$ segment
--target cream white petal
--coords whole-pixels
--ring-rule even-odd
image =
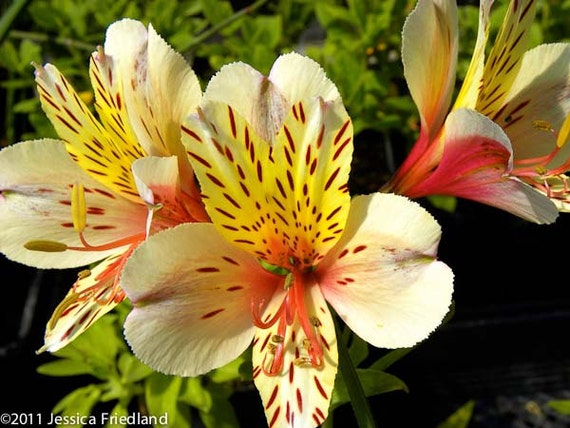
[[[279,56],[273,65],[269,74],[269,79],[285,97],[291,105],[310,97],[320,97],[325,101],[341,101],[341,96],[336,86],[327,76],[320,64],[308,57],[302,55],[295,52],[290,53]]]
[[[453,287],[453,273],[449,267],[436,259],[437,248],[441,234],[440,227],[431,215],[420,206],[404,197],[391,194],[375,194],[354,197],[346,230],[337,246],[326,257],[317,269],[321,288],[325,297],[339,315],[355,333],[374,346],[388,348],[409,347],[426,338],[441,322],[451,303]]]
[[[265,76],[247,64],[240,62],[225,65],[209,82],[204,95],[205,100],[218,101],[229,105],[241,115],[254,129],[258,135],[268,142],[273,141],[291,107],[299,101],[314,97],[320,97],[325,101],[340,100],[340,95],[336,87],[327,77],[321,66],[313,60],[305,56],[293,52],[279,56],[273,65],[269,75]]]
[[[180,124],[187,115],[194,112],[201,99],[201,91],[200,84],[193,70],[181,55],[176,52],[159,36],[150,24],[148,30],[137,20],[123,19],[112,24],[107,30],[104,51],[113,61],[113,72],[121,82],[130,121],[140,143],[149,154],[165,156],[182,154],[182,147],[180,141]]]
[[[554,130],[558,131],[570,110],[570,43],[557,43],[541,45],[525,53],[522,59],[521,71],[517,76],[505,98],[504,108],[494,117],[490,117],[504,128],[512,143],[515,159],[525,159],[547,154],[555,148],[557,138],[551,133],[540,129],[532,124],[537,120],[548,122]],[[549,167],[553,167],[562,163],[570,157],[570,145],[566,145]]]
[[[72,246],[81,246],[77,233],[73,228],[71,210],[71,189],[74,184],[84,185],[87,205],[87,227],[84,234],[91,245],[100,245],[145,231],[146,207],[128,201],[106,188],[86,174],[70,157],[61,141],[47,139],[19,143],[3,149],[0,154],[0,249],[9,259],[41,268],[64,268],[82,266],[104,258],[121,250],[116,248],[103,251],[70,251],[50,253],[26,250],[23,245],[30,241],[39,240],[57,241]]]
[[[238,357],[251,343],[254,333],[250,303],[253,293],[260,295],[273,290],[275,277],[262,269],[255,258],[227,243],[216,231],[212,224],[204,223],[186,224],[155,234],[137,248],[125,266],[121,279],[121,286],[135,307],[125,321],[125,336],[135,355],[155,370],[169,374],[191,376],[202,374],[227,363]]]
[[[423,132],[427,132],[431,140],[440,127],[448,111],[454,86],[455,80],[458,45],[457,3],[451,1],[431,0],[423,0],[418,2],[416,7],[408,17],[404,25],[402,39],[402,58],[404,66],[404,73],[411,95],[419,110],[421,118]]]
[[[132,168],[133,175],[142,199],[149,205],[153,205],[159,201],[155,201],[155,194],[161,195],[159,200],[168,200],[174,202],[177,193],[179,176],[178,173],[178,162],[176,156],[164,157],[158,157],[152,156],[139,159],[133,163]]]

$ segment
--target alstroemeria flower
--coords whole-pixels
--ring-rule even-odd
[[[243,62],[227,65],[210,81],[200,108],[183,126],[183,139],[200,182],[206,207],[213,224],[188,224],[155,234],[135,251],[124,268],[121,284],[134,306],[125,323],[125,335],[136,356],[157,371],[188,377],[203,374],[238,357],[253,342],[253,377],[262,399],[269,427],[310,427],[320,425],[326,419],[337,370],[337,337],[328,303],[355,333],[376,347],[393,348],[411,346],[422,340],[439,325],[450,304],[454,279],[450,268],[436,259],[441,230],[435,220],[419,205],[401,196],[381,193],[351,198],[347,186],[352,153],[352,124],[335,87],[315,61],[293,53],[278,57],[267,78]]]
[[[434,0],[420,0],[404,25],[402,53],[406,78],[413,98],[420,112],[421,130],[418,140],[402,165],[383,189],[415,198],[435,194],[444,194],[466,198],[497,207],[536,223],[552,223],[559,212],[550,198],[556,194],[547,190],[547,181],[566,167],[562,148],[564,131],[558,141],[545,135],[538,123],[559,129],[569,111],[569,48],[567,44],[543,45],[525,53],[529,27],[534,17],[535,2],[531,0],[511,2],[495,44],[485,65],[484,52],[488,32],[491,1],[481,1],[479,33],[471,65],[452,112],[448,113],[455,78],[457,55],[457,9],[454,2]],[[535,191],[542,187],[543,193]]]
[[[70,342],[96,320],[125,298],[119,283],[119,274],[128,256],[149,234],[185,222],[207,220],[190,164],[180,139],[181,120],[194,110],[202,98],[200,86],[194,73],[184,60],[161,39],[150,25],[148,31],[139,21],[121,20],[108,27],[104,47],[91,54],[90,75],[95,95],[98,120],[54,65],[37,66],[36,81],[42,106],[62,140],[42,140],[22,142],[0,151],[0,249],[9,259],[40,268],[69,268],[98,263],[93,269],[80,272],[78,280],[55,311],[47,326],[43,350],[55,351]]]

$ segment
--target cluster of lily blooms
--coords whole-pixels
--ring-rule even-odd
[[[454,102],[458,40],[458,11],[454,0],[420,0],[404,25],[402,52],[406,81],[422,122],[419,137],[404,163],[376,194],[352,195],[347,185],[353,149],[352,123],[337,89],[317,63],[295,51],[278,57],[267,77],[241,61],[223,66],[203,91],[193,70],[150,26],[125,18],[108,27],[105,43],[90,56],[90,76],[95,97],[96,116],[54,65],[35,66],[37,87],[43,109],[61,138],[19,142],[0,151],[0,251],[12,260],[39,268],[84,268],[48,323],[43,350],[52,352],[64,347],[127,297],[134,306],[124,325],[125,338],[138,358],[157,371],[180,376],[196,376],[231,362],[252,345],[253,376],[270,426],[317,426],[326,419],[339,361],[332,310],[356,334],[377,348],[409,347],[425,339],[440,324],[452,301],[453,273],[436,255],[442,231],[433,217],[413,199],[431,195],[450,195],[485,203],[536,223],[551,223],[570,206],[570,189],[566,172],[570,167],[570,44],[546,44],[527,51],[529,32],[537,2],[533,0],[511,1],[492,49],[486,54],[492,0],[481,0],[478,36],[469,71]]]

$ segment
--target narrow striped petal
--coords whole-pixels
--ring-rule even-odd
[[[266,229],[270,227],[271,218],[267,218],[268,202],[261,183],[265,169],[262,162],[267,162],[269,155],[269,145],[260,139],[246,122],[229,106],[219,103],[210,102],[205,104],[198,115],[192,115],[182,127],[184,143],[200,183],[205,205],[209,215],[219,231],[229,241],[254,254],[259,257],[264,257],[268,244],[266,240]]]
[[[54,126],[60,138],[66,142],[67,150],[83,169],[95,179],[119,194],[133,201],[139,201],[139,196],[130,171],[130,164],[136,159],[146,155],[135,141],[125,141],[109,133],[95,118],[63,75],[51,63],[43,67],[38,67],[36,71],[36,81],[41,103],[46,114]]]
[[[71,196],[73,186],[79,184],[84,187],[86,219],[84,234],[91,245],[101,245],[143,233],[148,209],[143,205],[133,203],[114,193],[84,172],[70,157],[63,142],[54,140],[37,140],[15,144],[0,151],[0,241],[0,249],[9,259],[41,268],[63,268],[83,266],[116,253],[117,248],[110,248],[99,251],[68,251],[52,253],[27,250],[24,246],[29,241],[44,240],[62,243],[66,246],[82,247],[78,234],[73,225]]]
[[[475,109],[478,95],[485,65],[485,50],[489,36],[490,22],[490,13],[494,0],[481,0],[479,7],[479,14],[478,33],[470,64],[459,93],[455,99],[454,109],[463,108]]]
[[[564,43],[540,45],[525,53],[522,59],[521,70],[504,100],[503,107],[489,117],[504,129],[512,142],[515,159],[528,159],[549,154],[556,146],[556,136],[550,132],[546,132],[534,124],[538,121],[545,122],[553,129],[559,131],[570,109],[570,44]],[[570,145],[561,150],[548,167],[553,168],[565,162],[570,156]]]
[[[449,309],[453,288],[453,274],[450,268],[437,260],[437,249],[441,235],[441,229],[433,217],[418,204],[398,195],[378,194],[358,196],[352,200],[351,210],[345,233],[335,248],[329,252],[316,271],[318,280],[325,297],[339,315],[356,334],[376,347],[389,348],[409,347],[424,339],[438,326]]]
[[[183,152],[180,140],[180,124],[185,117],[196,110],[202,96],[199,82],[194,72],[181,55],[176,52],[159,36],[150,24],[148,30],[137,20],[123,19],[112,24],[107,30],[104,48],[104,53],[111,59],[114,79],[118,81],[123,90],[125,102],[128,106],[128,116],[139,142],[149,154],[159,156],[177,155]]]
[[[319,262],[327,251],[332,247],[342,234],[348,213],[350,202],[350,197],[347,185],[353,149],[352,124],[341,102],[326,102],[319,98],[313,98],[294,105],[279,134],[268,164],[265,170],[273,172],[264,184],[273,211],[277,217],[277,229],[273,232],[284,245],[283,256],[293,256],[302,263],[309,265]],[[278,264],[283,266],[286,260],[280,260]]]
[[[328,308],[319,288],[310,283],[305,290],[305,300],[308,313],[319,314],[313,318],[313,327],[323,350],[322,364],[319,368],[312,366],[309,354],[310,343],[297,317],[285,330],[285,335],[280,331],[283,327],[278,321],[273,327],[266,329],[256,329],[253,350],[253,375],[256,386],[260,393],[269,428],[284,427],[316,427],[323,423],[327,416],[336,374],[338,357],[334,324]],[[282,293],[277,293],[264,312],[264,321],[272,318],[278,310],[283,298]],[[281,353],[282,368],[278,374],[272,375],[267,373],[275,358],[280,358],[276,353]]]
[[[521,60],[524,53],[528,48],[529,31],[536,12],[536,0],[526,0],[516,1],[512,0],[509,4],[505,17],[485,65],[481,83],[481,87],[476,106],[476,110],[487,116],[492,117],[493,113],[498,111],[503,104],[506,95],[518,74],[521,67]]]
[[[90,327],[96,321],[111,310],[124,299],[124,294],[118,285],[118,275],[131,250],[108,257],[91,270],[86,269],[78,273],[78,279],[59,305],[55,309],[47,325],[44,338],[44,345],[38,352],[48,351],[55,352],[70,343]]]
[[[194,376],[206,373],[235,359],[250,345],[254,335],[250,306],[252,296],[269,299],[280,278],[262,269],[255,258],[226,242],[216,231],[212,224],[205,223],[194,223],[181,225],[153,235],[135,251],[125,266],[121,279],[121,286],[134,306],[125,323],[125,336],[135,355],[152,368],[163,373],[185,376]]]

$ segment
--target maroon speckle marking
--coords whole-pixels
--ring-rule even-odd
[[[269,426],[272,427],[274,426],[278,418],[280,411],[280,406],[278,406],[275,411],[272,418],[270,423]]]
[[[297,405],[300,413],[301,412],[302,414],[303,410],[303,404],[302,395],[298,387],[296,390],[296,395]]]
[[[209,173],[206,173],[206,175],[213,183],[222,188],[225,188],[225,186],[218,178],[213,175]]]
[[[181,130],[188,135],[198,142],[202,143],[202,141],[198,134],[195,133],[195,132],[188,128],[184,126],[181,126]]]
[[[212,168],[211,164],[206,160],[200,156],[192,152],[187,152],[190,156],[206,167],[208,168]]]
[[[327,191],[330,187],[340,171],[340,167],[338,167],[331,175],[327,181],[325,185],[324,190]]]
[[[239,263],[234,260],[231,258],[226,256],[222,256],[222,259],[229,263],[231,263],[231,264],[239,266]]]
[[[234,139],[237,137],[237,132],[235,119],[234,114],[232,108],[228,106],[228,113],[230,122],[231,132]]]
[[[226,308],[221,308],[207,313],[202,316],[201,319],[207,319],[213,317],[218,314],[224,311],[225,309]]]
[[[220,270],[220,269],[215,267],[206,267],[202,268],[199,268],[195,270],[198,272],[204,273],[208,273],[219,272]]]
[[[109,230],[116,229],[116,227],[111,225],[98,225],[93,227],[94,230]]]
[[[244,288],[241,286],[232,286],[230,287],[229,287],[225,290],[228,291],[232,292],[235,291],[241,290]]]
[[[348,119],[343,125],[336,135],[334,141],[334,145],[335,145],[339,142],[347,128],[350,122]]]
[[[368,247],[364,245],[361,245],[354,248],[353,253],[355,254],[364,250]]]
[[[278,385],[275,385],[275,386],[267,403],[265,407],[267,409],[269,409],[275,400],[277,396],[278,390],[279,390]]]

